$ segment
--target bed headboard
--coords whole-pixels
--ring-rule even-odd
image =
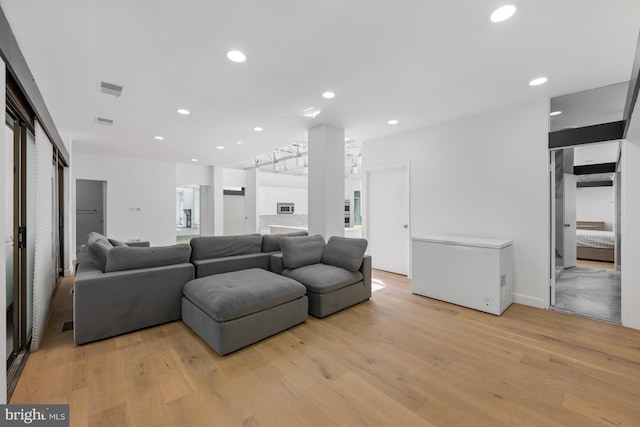
[[[595,230],[604,231],[605,229],[605,222],[603,221],[576,221],[576,228],[579,230]]]

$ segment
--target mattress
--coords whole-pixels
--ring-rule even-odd
[[[604,249],[613,249],[615,246],[615,240],[614,233],[611,231],[585,230],[577,230],[577,237],[576,242],[579,247],[599,248]]]

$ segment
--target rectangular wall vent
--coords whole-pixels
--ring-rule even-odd
[[[100,83],[100,91],[103,93],[117,97],[121,96],[123,88],[123,86],[118,85],[102,81]]]
[[[108,126],[112,126],[114,124],[114,120],[106,118],[98,117],[96,119],[96,123]]]

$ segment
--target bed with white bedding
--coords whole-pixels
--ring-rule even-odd
[[[586,221],[578,221],[576,234],[577,252],[577,258],[580,259],[601,261],[610,262],[614,262],[615,256],[615,237],[613,231],[605,231],[604,222]]]

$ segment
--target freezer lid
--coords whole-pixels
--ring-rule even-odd
[[[510,246],[514,243],[509,240],[486,238],[462,236],[444,235],[429,235],[422,237],[412,237],[412,241],[455,245],[475,247],[485,248],[500,249]]]

